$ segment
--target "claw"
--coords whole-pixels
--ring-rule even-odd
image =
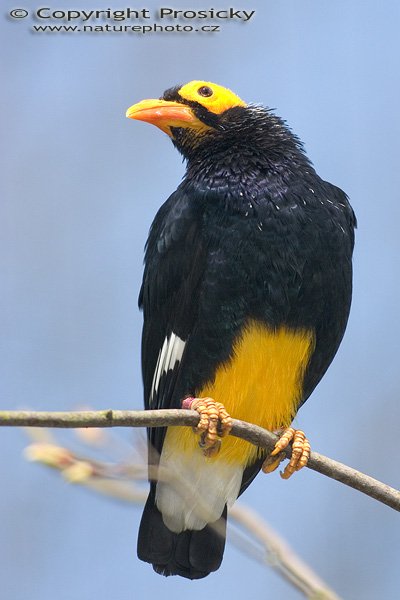
[[[289,427],[284,432],[276,444],[274,449],[264,462],[262,468],[265,473],[269,473],[276,469],[285,457],[284,451],[292,441],[292,454],[289,462],[286,466],[281,476],[284,480],[290,478],[292,474],[307,465],[311,451],[310,444],[303,431]]]
[[[266,474],[270,473],[274,471],[278,468],[280,464],[286,457],[285,453],[281,451],[278,455],[272,456],[272,453],[268,456],[265,459],[262,465],[262,471]]]
[[[183,408],[191,409],[196,411],[200,414],[200,419],[196,428],[194,428],[195,432],[200,434],[200,438],[199,445],[202,449],[205,456],[210,457],[215,455],[219,452],[222,438],[229,434],[232,428],[232,420],[225,408],[223,404],[216,402],[211,398],[186,398],[182,404]]]

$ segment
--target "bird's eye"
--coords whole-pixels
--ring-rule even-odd
[[[203,86],[198,89],[198,94],[204,97],[208,97],[212,96],[214,92],[213,91],[209,86]]]

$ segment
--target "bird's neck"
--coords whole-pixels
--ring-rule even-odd
[[[232,146],[208,148],[207,152],[199,152],[188,159],[186,173],[183,184],[206,194],[218,194],[227,197],[241,197],[247,200],[261,195],[265,196],[266,190],[275,186],[283,187],[301,172],[306,173],[313,172],[313,168],[301,149],[292,144],[277,145],[264,148],[260,145]]]

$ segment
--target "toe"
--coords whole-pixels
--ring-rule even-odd
[[[215,402],[212,398],[186,398],[181,405],[185,408],[190,408],[198,412],[200,416],[199,422],[195,430],[201,436],[199,444],[202,449],[204,454],[209,457],[218,453],[221,445],[221,438],[227,435],[230,431],[232,427],[232,420],[222,403]]]
[[[285,457],[285,450],[292,442],[292,453],[289,461],[280,477],[284,479],[289,479],[293,473],[306,466],[311,453],[310,444],[303,431],[289,427],[284,431],[270,455],[264,462],[262,468],[263,472],[268,473],[274,471]]]
[[[292,447],[292,454],[288,464],[281,475],[282,479],[289,479],[294,473],[307,465],[310,454],[310,444],[303,431],[297,430],[294,433]]]
[[[271,452],[271,456],[274,456],[286,449],[290,443],[294,438],[296,431],[292,427],[288,427],[284,432],[277,442],[276,442],[274,450]]]
[[[280,464],[285,458],[286,457],[284,452],[281,452],[276,455],[272,456],[272,454],[266,457],[262,465],[262,471],[266,474],[270,473],[274,471],[278,468]]]

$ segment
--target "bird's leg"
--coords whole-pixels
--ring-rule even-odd
[[[287,479],[295,472],[306,466],[309,458],[311,449],[310,444],[303,431],[290,427],[283,430],[280,438],[275,445],[274,449],[271,453],[265,460],[262,466],[263,473],[269,473],[275,470],[279,465],[281,461],[285,458],[285,450],[291,442],[292,444],[292,454],[289,462],[281,475],[282,479]]]
[[[231,431],[232,425],[232,419],[226,410],[223,404],[215,401],[211,398],[199,398],[187,397],[182,403],[182,408],[191,409],[199,413],[200,417],[199,423],[194,429],[195,432],[200,434],[200,438],[199,445],[202,449],[205,456],[210,457],[216,455],[219,451],[221,444],[221,438],[225,437]]]

